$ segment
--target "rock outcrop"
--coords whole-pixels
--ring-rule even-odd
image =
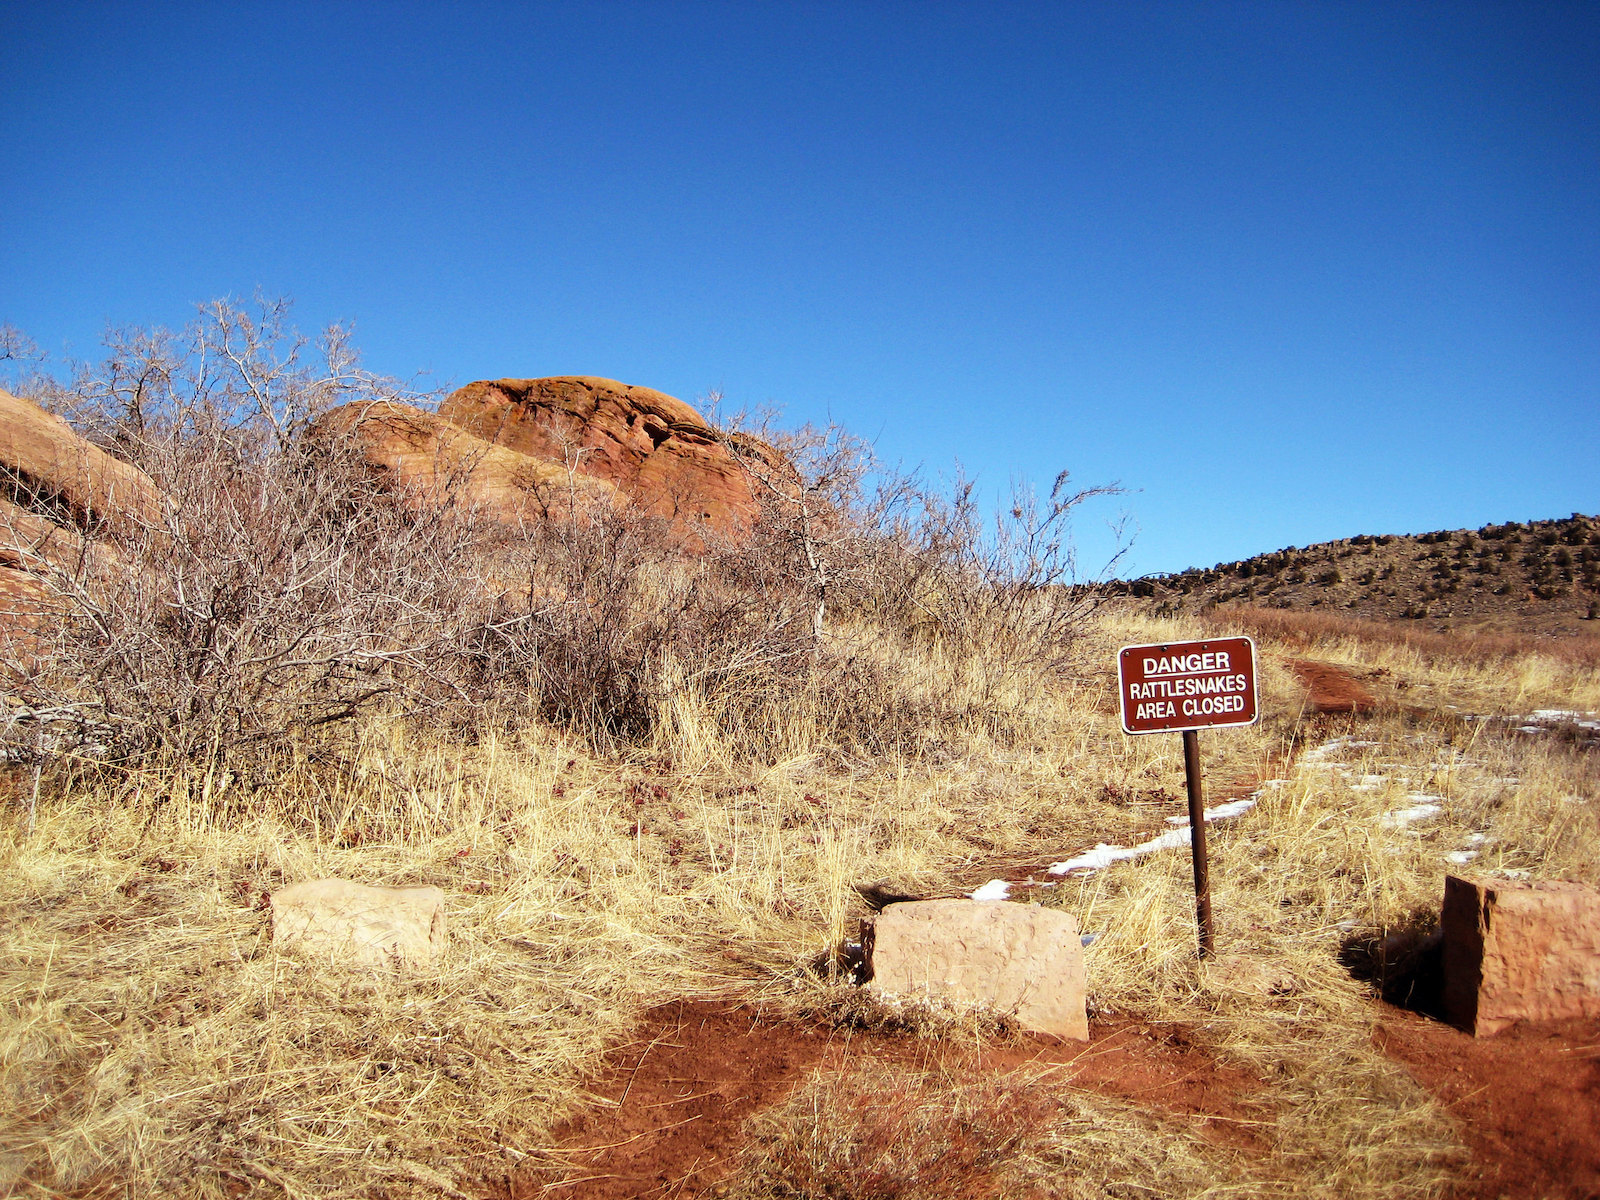
[[[1452,1023],[1476,1036],[1490,1036],[1519,1020],[1540,1021],[1600,1017],[1600,891],[1577,883],[1448,877],[1446,881],[1441,919],[1444,1010]]]
[[[64,420],[0,389],[0,471],[4,474],[6,496],[15,504],[37,514],[47,515],[54,524],[91,533],[106,527],[160,519],[163,502],[160,491],[145,473],[78,436]]]
[[[36,575],[13,567],[0,566],[0,656],[8,649],[26,661],[34,661],[36,656],[36,632],[47,620],[60,617],[61,603]]]
[[[0,389],[0,655],[7,669],[28,666],[40,653],[39,630],[65,611],[60,594],[44,581],[55,571],[71,572],[93,546],[95,538],[108,532],[128,532],[163,519],[165,500],[158,486],[140,469],[118,459],[77,435],[63,419]]]
[[[487,442],[439,415],[393,401],[344,405],[320,417],[315,427],[315,437],[347,437],[359,456],[390,491],[410,503],[433,505],[452,503],[473,506],[490,519],[506,525],[567,512],[569,501],[606,508],[620,502],[620,493],[606,481],[568,472],[564,465]]]
[[[889,904],[874,920],[870,960],[872,989],[894,995],[965,1005],[979,1005],[1014,1016],[1023,1027],[1065,1039],[1087,1040],[1086,978],[1080,933],[1072,914],[1031,904],[950,899]]]
[[[678,399],[653,390],[595,377],[553,377],[537,379],[504,379],[471,383],[452,394],[440,407],[440,415],[483,440],[541,460],[572,467],[577,473],[612,485],[647,513],[696,529],[734,535],[749,529],[760,509],[749,473],[742,467],[734,449],[767,471],[778,461],[772,449],[752,439],[741,440],[733,449],[697,411]]]
[[[335,965],[370,968],[433,963],[442,952],[447,932],[443,890],[433,886],[389,887],[367,885],[340,879],[321,879],[292,885],[275,892],[270,898],[273,944]]]

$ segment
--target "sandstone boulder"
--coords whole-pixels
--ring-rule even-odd
[[[891,904],[875,919],[870,960],[872,987],[882,993],[968,1005],[982,1005],[1014,1016],[1023,1027],[1062,1038],[1088,1040],[1083,949],[1076,920],[1070,914],[1032,904],[946,899]]]
[[[1446,880],[1441,923],[1444,1010],[1452,1023],[1477,1036],[1491,1036],[1518,1020],[1541,1021],[1600,1016],[1600,891],[1571,882],[1459,878],[1449,875]]]
[[[77,435],[64,420],[0,389],[0,467],[8,497],[21,507],[46,516],[54,523],[92,533],[100,527],[160,518],[164,501],[158,488],[143,471],[114,457]]]
[[[73,575],[89,553],[115,556],[107,546],[92,539],[110,530],[127,531],[162,520],[165,500],[150,477],[77,435],[66,422],[29,402],[0,389],[0,670],[30,672],[46,651],[45,630],[69,611],[65,600],[43,580],[59,570]]]
[[[59,617],[63,606],[36,575],[8,565],[0,565],[0,644],[9,639],[17,639],[20,645],[31,647],[34,643],[34,632],[47,620]]]
[[[678,399],[653,390],[592,376],[476,381],[456,391],[440,406],[440,415],[486,441],[556,464],[572,463],[577,472],[612,485],[647,512],[690,527],[734,535],[749,529],[760,508],[749,476],[728,444],[696,410]],[[775,469],[778,459],[773,449],[752,439],[740,439],[738,450],[767,469]]]
[[[287,886],[270,897],[273,941],[278,946],[346,966],[375,967],[430,964],[442,953],[446,931],[443,890],[429,886],[399,887],[372,886],[340,879],[321,879]]]
[[[567,511],[569,498],[585,505],[611,506],[620,500],[615,488],[604,481],[569,473],[564,466],[484,441],[436,414],[393,401],[343,405],[319,418],[315,430],[317,437],[348,437],[359,455],[393,492],[420,504],[454,503],[474,506],[491,519],[505,524]]]
[[[48,567],[69,567],[86,551],[86,539],[75,529],[62,526],[0,497],[0,567],[37,574]]]

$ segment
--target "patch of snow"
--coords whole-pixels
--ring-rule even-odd
[[[1255,806],[1258,801],[1253,797],[1238,799],[1205,809],[1203,818],[1206,822],[1237,817]],[[1173,816],[1165,818],[1167,823],[1186,827],[1190,824],[1187,816]]]
[[[1051,874],[1064,875],[1073,872],[1088,873],[1106,868],[1116,862],[1129,860],[1162,850],[1179,848],[1189,843],[1189,822],[1187,816],[1167,817],[1168,822],[1178,827],[1134,847],[1124,847],[1100,843],[1093,849],[1071,859],[1053,864],[1048,870]],[[1254,796],[1233,800],[1204,810],[1204,819],[1207,824],[1217,820],[1234,818],[1255,807],[1258,799]]]
[[[1533,720],[1544,722],[1566,723],[1570,722],[1582,728],[1600,731],[1600,715],[1569,710],[1536,710],[1529,716]]]
[[[1377,747],[1380,743],[1373,741],[1366,741],[1345,737],[1337,737],[1301,755],[1301,763],[1317,763],[1333,761],[1333,755],[1348,750],[1359,750]]]
[[[1208,822],[1216,820],[1230,819],[1239,816],[1253,808],[1258,801],[1253,797],[1232,800],[1206,809],[1204,813],[1204,819]]]
[[[1001,901],[1007,899],[1011,886],[1008,882],[998,879],[993,879],[970,894],[972,899],[978,901]]]
[[[1451,864],[1464,865],[1478,857],[1479,852],[1475,850],[1458,850],[1447,853],[1445,857]]]
[[[1438,797],[1428,797],[1414,792],[1410,798],[1421,801],[1405,809],[1394,810],[1383,814],[1380,823],[1387,827],[1403,827],[1417,821],[1433,817],[1441,811],[1441,805],[1433,802]]]
[[[1048,868],[1050,874],[1063,875],[1073,871],[1096,871],[1106,868],[1116,862],[1135,857],[1137,850],[1103,843],[1099,843],[1091,850],[1068,860],[1056,863]]]

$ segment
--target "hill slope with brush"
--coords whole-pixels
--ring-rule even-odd
[[[1157,610],[1173,613],[1231,603],[1296,610],[1321,609],[1367,619],[1413,619],[1444,629],[1574,635],[1591,632],[1600,613],[1600,518],[1574,513],[1570,518],[1495,525],[1414,535],[1363,535],[1302,547],[1291,547],[1241,560],[1143,578],[1126,585],[1130,594],[1156,601]]]

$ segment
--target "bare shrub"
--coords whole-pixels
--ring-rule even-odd
[[[285,324],[286,305],[266,305],[258,318],[218,301],[182,336],[159,331],[113,331],[107,359],[96,368],[81,367],[55,397],[95,439],[145,470],[166,496],[162,511],[115,522],[71,557],[34,552],[25,564],[60,617],[29,646],[14,645],[7,666],[32,708],[77,714],[72,737],[57,729],[54,741],[105,759],[223,760],[245,749],[258,758],[306,730],[345,720],[383,702],[416,707],[465,698],[455,674],[459,643],[474,614],[475,540],[472,515],[447,505],[424,510],[386,501],[350,447],[306,437],[309,418],[340,398],[389,398],[399,386],[361,372],[340,330],[324,335],[320,370],[300,361],[307,342]]]
[[[959,476],[948,491],[880,462],[869,444],[835,425],[775,432],[764,422],[754,431],[779,450],[779,465],[740,450],[738,426],[728,437],[762,507],[755,551],[766,563],[765,575],[808,597],[813,639],[821,643],[830,610],[836,620],[856,620],[945,652],[957,670],[972,670],[992,683],[1019,672],[1065,668],[1102,593],[1081,571],[1070,534],[1072,515],[1086,500],[1120,493],[1116,484],[1074,489],[1063,471],[1043,501],[1025,485],[1014,485],[1008,503],[990,518],[982,507],[975,482]],[[1126,551],[1124,545],[1099,574],[1103,579]]]
[[[59,555],[27,563],[64,617],[47,635],[48,652],[9,655],[33,709],[78,712],[76,746],[98,757],[214,761],[245,749],[258,758],[310,731],[383,707],[431,715],[459,730],[535,714],[609,746],[647,743],[691,710],[741,756],[792,752],[796,729],[869,752],[918,752],[952,717],[1002,727],[1032,673],[1062,670],[1098,596],[1080,584],[1067,528],[1077,505],[1113,489],[1070,490],[1063,474],[1045,502],[1020,492],[990,526],[967,480],[948,492],[883,466],[866,443],[837,427],[723,432],[759,503],[750,527],[698,537],[635,509],[581,506],[576,493],[519,529],[482,520],[450,485],[472,471],[470,461],[439,465],[444,486],[423,497],[386,492],[349,445],[315,422],[335,404],[424,400],[399,384],[364,371],[342,326],[309,340],[289,324],[287,302],[258,300],[254,310],[216,300],[185,330],[111,330],[102,363],[79,366],[44,398],[99,444],[147,471],[169,502],[160,516],[123,523],[69,561]],[[951,688],[908,660],[930,654],[957,677]]]
[[[1019,674],[1063,666],[1098,597],[1094,589],[1078,587],[1067,527],[1071,510],[1103,488],[1068,494],[1063,475],[1047,505],[1021,495],[989,531],[969,483],[949,497],[911,477],[884,469],[867,444],[837,427],[776,432],[767,424],[722,430],[757,499],[759,511],[751,525],[720,536],[700,530],[690,543],[681,529],[631,510],[572,510],[527,530],[503,558],[514,598],[481,633],[483,687],[499,694],[523,689],[543,718],[573,726],[605,744],[648,741],[690,707],[739,757],[782,755],[798,711],[818,741],[868,752],[916,752],[942,736],[935,728],[953,717],[985,716]],[[977,687],[934,687],[906,662],[930,649]]]

